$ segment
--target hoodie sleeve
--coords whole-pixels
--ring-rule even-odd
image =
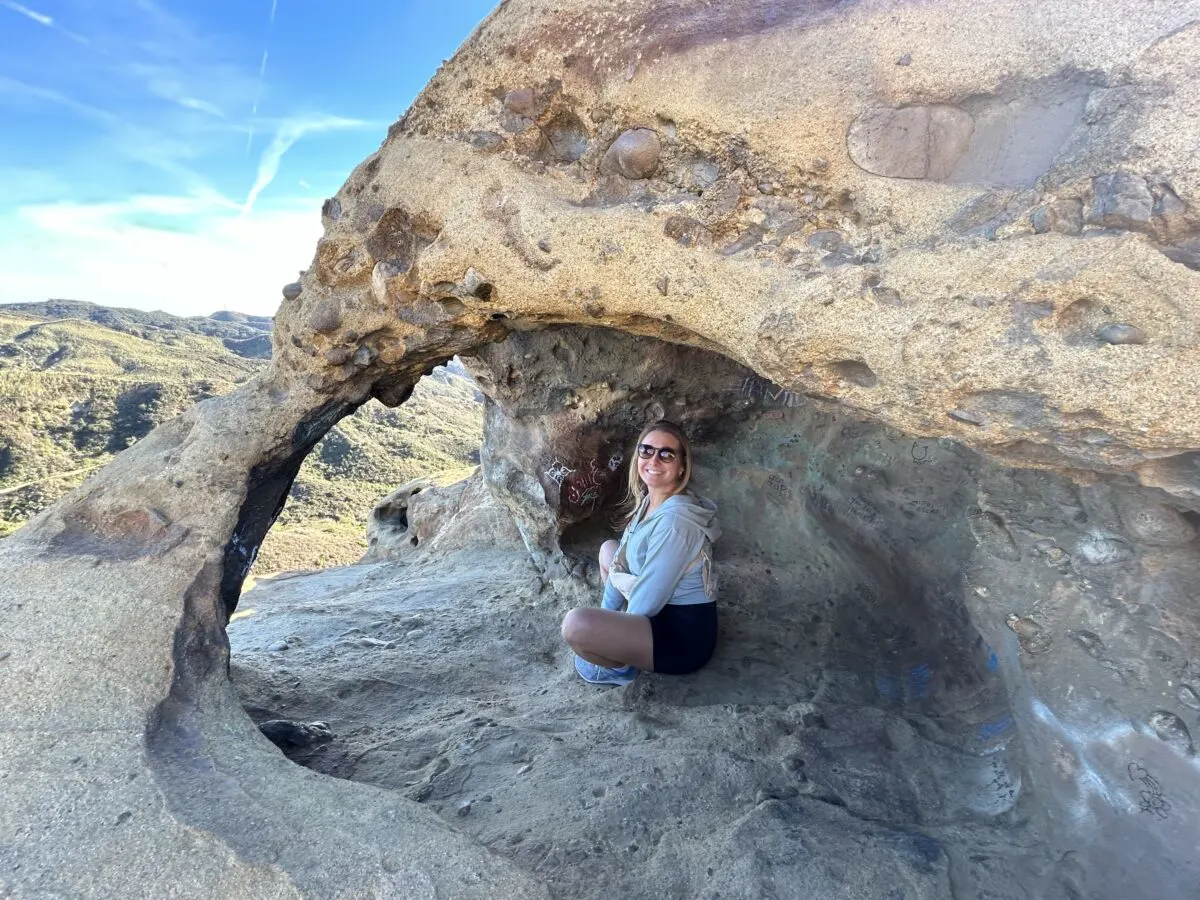
[[[677,517],[669,517],[656,524],[645,545],[645,555],[637,583],[630,594],[627,612],[651,617],[658,613],[670,600],[689,565],[694,562],[702,550],[705,538],[704,533],[693,524]]]
[[[602,608],[617,611],[621,611],[625,604],[625,599],[617,589],[612,585],[610,581],[606,580],[605,582],[602,603]]]

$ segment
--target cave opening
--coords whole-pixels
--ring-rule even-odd
[[[262,539],[247,576],[249,584],[284,573],[354,564],[373,552],[371,521],[376,518],[402,525],[397,535],[407,532],[407,522],[392,521],[392,516],[403,518],[407,494],[418,493],[422,485],[449,484],[464,478],[479,462],[479,447],[482,436],[482,397],[472,376],[456,357],[433,367],[415,383],[410,397],[402,404],[390,407],[373,398],[327,428],[299,465],[285,491],[286,502],[273,518],[266,509],[260,518],[271,526]]]
[[[624,876],[617,860],[636,859],[643,874],[664,864],[631,847],[699,847],[701,810],[715,810],[733,843],[770,839],[796,851],[813,833],[787,824],[807,814],[831,835],[882,847],[878,871],[920,880],[956,869],[963,884],[983,885],[1001,868],[1064,879],[1028,842],[1044,819],[1040,804],[1029,799],[1019,696],[1024,641],[1039,653],[1036,617],[985,614],[995,590],[1048,591],[1065,564],[1051,549],[1085,525],[1067,517],[1027,529],[1037,501],[1064,504],[1077,495],[1061,478],[997,468],[953,440],[903,436],[842,405],[780,386],[716,353],[598,328],[558,327],[512,334],[464,359],[486,398],[481,471],[454,486],[417,485],[378,514],[395,532],[368,564],[259,587],[246,596],[258,615],[230,624],[234,684],[251,716],[293,760],[326,774],[399,790],[568,890],[591,878],[615,886]],[[723,635],[714,661],[694,677],[646,677],[610,694],[576,682],[556,627],[566,608],[599,601],[595,551],[617,519],[628,446],[641,424],[662,416],[679,422],[692,438],[696,464],[693,488],[717,502],[724,532],[716,550]],[[986,872],[969,861],[984,845],[1004,847]],[[1030,601],[1003,599],[1003,611],[1029,612]],[[619,822],[659,820],[647,834]],[[820,865],[837,866],[831,843]],[[1016,478],[1007,496],[996,485]]]

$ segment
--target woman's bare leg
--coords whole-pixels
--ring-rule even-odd
[[[568,612],[562,623],[562,635],[577,655],[592,663],[611,668],[632,665],[645,671],[653,671],[653,636],[648,617],[596,608],[575,608]]]
[[[602,584],[607,581],[608,573],[619,544],[616,540],[607,540],[601,546],[599,554],[599,564]]]

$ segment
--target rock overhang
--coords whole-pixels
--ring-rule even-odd
[[[1082,481],[1116,475],[1159,489],[1179,507],[1200,508],[1196,314],[1200,284],[1196,107],[1200,84],[1191,68],[1200,34],[1194,2],[1128,10],[1119,29],[1094,27],[1115,14],[1111,3],[969,3],[506,4],[481,27],[323,211],[326,233],[300,286],[289,285],[277,321],[272,368],[227,400],[210,401],[138,444],[114,465],[5,543],[3,604],[25,649],[0,664],[28,681],[39,671],[67,673],[7,705],[10,722],[51,732],[73,684],[121,683],[103,700],[124,721],[153,722],[179,678],[197,677],[222,697],[221,640],[171,646],[166,634],[215,633],[306,449],[340,416],[371,396],[398,404],[427,367],[518,330],[561,324],[600,325],[718,351],[788,390],[838,400],[912,436],[948,436],[997,459],[1063,471]],[[1023,133],[1059,110],[1079,121],[1067,134],[1022,150]],[[194,699],[170,714],[205,721],[210,731],[237,714]],[[69,584],[101,585],[110,609],[71,607]],[[107,662],[96,641],[108,628],[137,635]],[[1056,694],[1047,723],[1069,716],[1070,699]],[[901,132],[913,139],[900,157],[886,152]],[[87,840],[102,860],[109,846],[98,833]],[[63,650],[73,645],[96,649],[74,660]],[[206,665],[186,674],[193,650]]]
[[[501,15],[487,21],[326,208],[326,235],[300,298],[281,308],[279,337],[312,342],[331,360],[329,381],[349,377],[376,357],[386,366],[402,341],[411,357],[434,345],[555,323],[601,324],[718,350],[793,389],[834,397],[915,434],[947,434],[1020,463],[1116,471],[1191,447],[1198,420],[1186,387],[1195,369],[1194,330],[1186,305],[1197,289],[1195,272],[1178,261],[1197,224],[1187,199],[1192,165],[1183,142],[1164,140],[1155,161],[1123,158],[1130,133],[1162,133],[1165,111],[1195,87],[1162,84],[1180,63],[1182,18],[1086,40],[1066,8],[1051,7],[1052,35],[1014,18],[950,72],[942,59],[912,62],[922,28],[955,14],[943,6],[900,5],[887,36],[853,37],[867,12],[853,5],[798,5],[785,16],[752,4],[741,11],[747,29],[714,47],[709,16],[696,13],[676,41],[655,32],[661,12],[623,11],[614,25],[605,6],[579,13],[579,46],[603,24],[644,34],[643,58],[630,69],[614,59],[580,72],[547,47],[544,30],[568,11],[534,10],[518,27]],[[874,138],[889,153],[905,123],[863,129],[875,110],[958,109],[975,124],[950,141],[974,160],[956,183],[877,175],[862,168],[854,148]],[[814,50],[841,36],[872,75],[858,82],[832,67],[809,73]],[[555,155],[549,138],[568,111],[581,130],[584,151]],[[1009,157],[1043,167],[1019,185],[981,182],[972,171],[1010,170]],[[965,17],[964,32],[997,27],[996,16]],[[706,90],[678,90],[684,72],[701,73]],[[612,154],[623,147],[640,161],[623,175]],[[356,322],[340,332],[328,326],[334,307]],[[913,152],[940,152],[927,127]],[[1076,321],[1080,302],[1094,307],[1083,333]],[[1062,133],[1047,145],[1039,142],[1050,118]],[[908,65],[889,55],[903,42],[910,46]],[[996,405],[997,390],[1026,396]],[[354,340],[388,334],[366,350]],[[806,71],[802,85],[781,74]]]

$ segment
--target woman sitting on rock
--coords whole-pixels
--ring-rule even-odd
[[[629,493],[633,508],[621,541],[606,541],[600,550],[600,566],[604,589],[602,608],[576,608],[569,611],[562,622],[562,635],[576,653],[576,670],[584,680],[599,684],[629,684],[641,670],[684,675],[703,667],[713,655],[717,636],[717,616],[711,569],[711,546],[720,533],[713,502],[685,491],[693,466],[687,439],[677,425],[661,419],[646,428],[639,437],[629,471]]]

